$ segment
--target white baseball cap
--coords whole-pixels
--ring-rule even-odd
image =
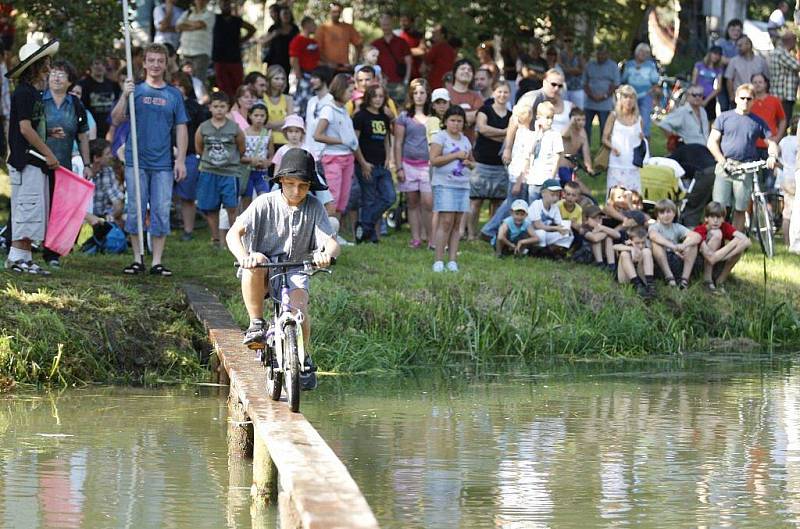
[[[518,211],[523,210],[527,212],[529,207],[529,205],[525,200],[521,199],[517,199],[512,203],[511,208],[512,211]]]
[[[446,88],[438,88],[433,91],[431,97],[431,101],[444,100],[450,103],[451,99],[449,93]]]

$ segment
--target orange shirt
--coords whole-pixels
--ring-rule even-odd
[[[776,134],[779,121],[785,118],[785,113],[783,109],[781,101],[777,97],[768,94],[763,99],[755,98],[752,105],[751,112],[764,120],[767,124],[772,135],[772,139],[777,142]],[[756,142],[756,147],[762,149],[767,149],[767,142],[763,139],[759,138]]]
[[[362,45],[362,39],[359,33],[351,24],[340,22],[335,24],[329,20],[319,26],[315,34],[315,38],[319,44],[321,62],[332,64],[349,64],[349,44],[356,46]]]

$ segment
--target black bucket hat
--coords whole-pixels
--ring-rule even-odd
[[[292,177],[301,179],[311,184],[310,191],[320,191],[328,189],[317,173],[315,160],[309,152],[301,148],[291,148],[286,152],[282,158],[280,166],[275,172],[272,181],[273,183],[277,183],[281,177]]]

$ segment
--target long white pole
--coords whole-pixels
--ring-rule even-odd
[[[143,221],[141,197],[137,131],[134,92],[129,95],[128,105],[130,118],[130,130],[129,137],[132,142],[132,155],[136,201],[137,215],[137,228],[139,248],[140,263],[144,265],[144,238]],[[126,54],[127,77],[135,81],[133,72],[130,31],[128,0],[122,0],[123,12],[123,23]]]

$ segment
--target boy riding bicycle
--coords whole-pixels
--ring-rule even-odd
[[[339,254],[340,248],[336,241],[324,207],[315,197],[309,195],[309,191],[325,189],[317,177],[313,157],[303,149],[295,148],[286,152],[274,177],[281,189],[260,196],[237,218],[226,237],[228,247],[241,266],[242,294],[250,320],[243,343],[251,347],[264,345],[266,326],[263,316],[264,302],[268,284],[266,270],[256,266],[268,262],[301,261],[312,253],[315,266],[328,267],[332,259]],[[308,297],[308,276],[303,274],[301,269],[289,269],[288,275],[290,306],[303,314],[302,324],[304,343],[308,345],[310,336],[310,322],[307,311]],[[313,389],[316,385],[316,378],[310,357],[306,356],[308,363],[303,382],[304,389]]]

